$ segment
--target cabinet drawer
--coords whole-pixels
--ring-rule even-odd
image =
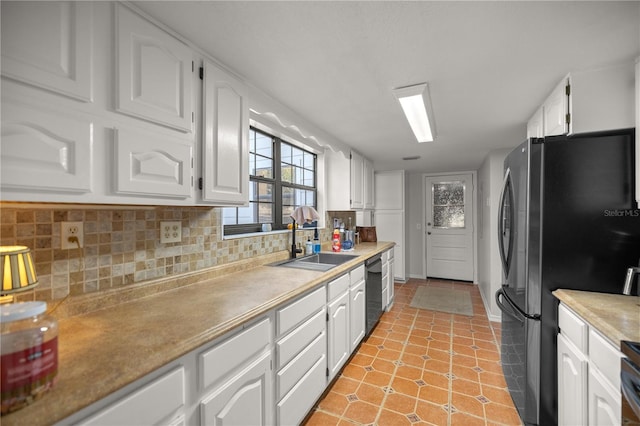
[[[304,350],[276,374],[276,402],[285,396],[303,377],[316,364],[318,360],[324,360],[324,366],[326,370],[326,347],[327,343],[324,329],[320,334],[316,336],[314,340],[307,345]]]
[[[352,285],[357,283],[365,279],[365,268],[363,264],[355,269],[353,269],[350,273],[350,282]]]
[[[623,356],[621,352],[594,330],[589,329],[589,357],[591,361],[601,372],[604,377],[613,385],[615,389],[620,389],[620,371],[621,365],[620,360]]]
[[[382,277],[388,277],[388,274],[389,266],[388,262],[383,262],[382,265]]]
[[[276,315],[276,322],[277,326],[276,337],[280,337],[288,332],[296,326],[301,323],[313,313],[322,307],[326,302],[326,288],[323,286],[294,302],[291,303],[283,308],[277,310]]]
[[[95,425],[102,424],[106,425],[129,424],[156,424],[165,419],[185,404],[185,375],[184,368],[178,368],[147,385],[122,399],[98,414],[80,423],[86,425]]]
[[[276,343],[277,353],[277,367],[278,369],[284,366],[290,361],[315,339],[315,338],[325,330],[326,316],[326,310],[323,309],[306,322],[297,329]]]
[[[382,255],[381,259],[383,263],[386,263],[389,259],[389,251],[386,251],[382,253]]]
[[[205,389],[232,372],[238,367],[253,359],[257,353],[270,346],[271,340],[271,322],[269,318],[265,318],[256,324],[240,332],[203,353],[199,357],[199,365],[202,372],[201,377],[201,389]]]
[[[394,259],[395,249],[393,248],[391,249],[386,252],[388,255],[388,260],[390,260]]]
[[[276,406],[277,419],[276,424],[281,425],[298,425],[313,406],[314,403],[324,390],[326,385],[326,377],[325,373],[326,365],[326,357],[318,360],[304,376]]]
[[[327,300],[330,301],[345,292],[349,288],[350,284],[350,274],[346,274],[328,283],[328,291]]]
[[[562,304],[559,304],[558,320],[561,333],[575,345],[582,352],[587,353],[588,330],[588,326],[584,321]]]

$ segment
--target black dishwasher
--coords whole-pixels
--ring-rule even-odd
[[[376,325],[383,311],[382,300],[382,264],[381,255],[379,254],[369,259],[365,262],[366,272],[366,330],[366,336],[368,336]]]

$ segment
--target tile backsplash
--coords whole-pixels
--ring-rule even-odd
[[[159,207],[139,208],[92,206],[65,209],[65,206],[28,208],[0,204],[0,245],[24,245],[31,248],[39,281],[35,296],[37,300],[52,300],[126,286],[148,280],[189,272],[194,272],[220,265],[290,249],[290,232],[282,233],[254,234],[246,237],[223,240],[221,208],[197,207]],[[60,250],[60,233],[62,221],[83,221],[84,239],[82,248]],[[166,220],[182,222],[182,240],[178,243],[160,244],[160,221]],[[314,232],[298,231],[297,241],[303,241]],[[321,231],[322,241],[330,239],[330,229],[325,229]]]

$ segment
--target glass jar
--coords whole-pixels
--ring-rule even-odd
[[[0,342],[1,360],[0,364],[1,376],[1,415],[15,411],[35,401],[55,384],[58,370],[58,328],[57,321],[46,313],[47,303],[37,301],[4,305],[0,305]]]

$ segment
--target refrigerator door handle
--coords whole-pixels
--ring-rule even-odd
[[[505,216],[505,199],[508,194],[508,186],[511,185],[511,172],[510,168],[507,168],[504,178],[501,193],[499,200],[498,235],[499,252],[503,268],[505,275],[508,275],[510,266],[513,241],[513,232],[510,228],[508,253],[505,253],[505,248],[504,239],[508,221],[513,220],[513,218]],[[512,204],[510,199],[510,204],[509,205],[510,209],[509,214],[513,217]]]
[[[507,315],[521,323],[524,323],[525,319],[516,308],[505,294],[503,289],[499,289],[495,294],[496,303],[500,310]],[[510,309],[508,309],[506,305],[501,302],[501,296],[508,304]]]

